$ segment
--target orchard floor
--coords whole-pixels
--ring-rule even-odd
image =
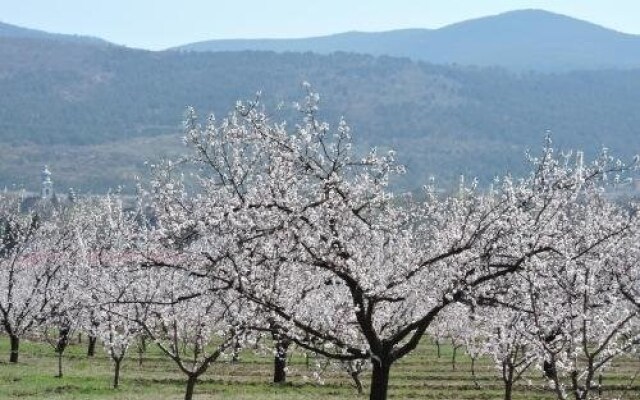
[[[132,353],[123,364],[121,375],[121,387],[117,390],[111,389],[112,363],[101,350],[92,360],[85,356],[86,344],[74,344],[64,353],[64,378],[53,378],[57,371],[57,358],[48,344],[23,341],[21,345],[20,362],[16,365],[7,364],[9,350],[7,337],[0,337],[0,399],[5,400],[63,400],[97,399],[138,400],[181,399],[183,395],[184,377],[173,363],[159,354],[151,345],[139,366],[136,354]],[[223,399],[234,400],[281,399],[327,400],[340,399],[361,399],[367,396],[358,396],[347,374],[341,371],[325,371],[323,384],[316,383],[308,369],[304,357],[294,357],[288,385],[282,386],[270,385],[272,361],[269,357],[244,352],[237,363],[221,362],[212,365],[196,387],[195,400]],[[450,347],[442,347],[441,358],[437,357],[435,346],[425,341],[415,353],[395,365],[392,371],[389,398],[394,399],[502,399],[502,383],[488,359],[477,361],[475,380],[470,373],[470,359],[459,351],[456,370],[452,371]],[[640,376],[633,378],[640,370],[640,362],[633,360],[621,360],[603,374],[604,398],[640,399]],[[552,394],[546,389],[538,371],[533,372],[515,388],[514,400],[554,399]],[[368,386],[368,376],[362,376],[363,383]]]

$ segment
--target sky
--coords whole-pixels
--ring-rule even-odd
[[[0,0],[0,22],[53,32],[97,36],[112,42],[132,47],[158,50],[187,43],[212,39],[247,38],[285,38],[317,36],[354,30],[365,31],[380,31],[407,28],[436,28],[464,20],[519,9],[537,8],[567,15],[599,24],[623,32],[640,34],[640,0],[357,0],[235,0]]]

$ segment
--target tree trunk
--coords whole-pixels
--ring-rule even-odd
[[[16,363],[18,362],[19,354],[19,337],[11,334],[10,339],[10,362],[12,363]]]
[[[571,378],[573,395],[575,400],[581,400],[583,399],[581,387],[580,387],[578,379],[578,372],[574,370],[574,371],[571,372]]]
[[[63,378],[62,363],[62,358],[63,354],[69,343],[70,328],[65,326],[65,327],[60,328],[59,332],[58,341],[55,350],[58,355],[58,378]]]
[[[193,375],[189,375],[187,382],[185,396],[185,400],[192,400],[194,392],[194,389],[197,382],[197,376]]]
[[[452,371],[456,371],[456,361],[457,351],[458,347],[454,345],[453,347],[452,356],[451,363],[452,361]]]
[[[66,327],[62,327],[61,329],[60,327],[58,339],[55,350],[58,353],[63,353],[69,343],[69,340],[70,328]]]
[[[119,386],[120,370],[122,358],[118,358],[120,359],[114,359],[114,373],[113,388],[117,390]]]
[[[274,358],[274,371],[273,382],[277,384],[282,384],[286,383],[286,358],[276,355]]]
[[[476,363],[476,358],[475,356],[471,358],[471,372],[474,384],[474,385],[476,388],[480,388],[480,385],[477,378],[475,365]]]
[[[598,396],[601,397],[603,396],[603,376],[601,373],[598,378],[598,387],[597,385],[598,392]]]
[[[387,396],[389,379],[389,375],[391,364],[390,362],[383,360],[373,360],[373,369],[371,378],[370,395],[370,400],[386,400]]]
[[[58,376],[57,374],[56,378],[62,378],[63,376],[62,362],[62,358],[63,352],[61,351],[59,352],[57,352],[58,358]]]
[[[440,344],[439,340],[436,340],[435,343],[437,350],[437,357],[438,359],[441,358],[441,351]]]
[[[512,400],[512,396],[513,382],[508,381],[504,381],[505,385],[504,400]]]
[[[146,352],[146,336],[142,335],[139,340],[137,348],[138,350],[138,365],[141,366],[143,365],[143,356]]]
[[[358,395],[364,394],[363,393],[363,387],[358,372],[355,371],[350,373],[356,387]]]
[[[512,400],[512,395],[514,379],[515,367],[513,363],[510,358],[506,358],[508,359],[503,359],[502,364],[502,378],[504,385],[505,392],[504,393],[504,400]]]
[[[273,382],[278,384],[282,384],[286,383],[286,375],[287,353],[289,342],[279,340],[275,342],[275,347],[276,353],[274,357],[274,369]]]
[[[88,340],[87,356],[89,357],[93,357],[95,356],[95,352],[97,340],[97,337],[93,335],[89,335]]]
[[[545,376],[552,381],[553,385],[553,389],[556,394],[557,400],[565,400],[566,396],[562,387],[559,381],[557,371],[555,364],[555,360],[553,361],[549,361],[545,360],[543,363],[543,371]]]
[[[239,362],[239,361],[241,346],[238,340],[236,338],[233,343],[232,359],[232,363],[236,363]]]

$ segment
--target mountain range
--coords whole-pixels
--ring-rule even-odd
[[[235,51],[149,51],[122,47],[91,37],[52,34],[1,24],[0,35],[0,186],[37,189],[40,166],[49,164],[58,189],[101,192],[124,183],[131,190],[136,178],[149,171],[145,162],[185,152],[180,140],[182,115],[187,105],[194,105],[203,117],[210,112],[224,117],[238,99],[252,99],[259,89],[275,120],[297,118],[292,103],[305,95],[299,84],[308,80],[321,95],[321,114],[334,125],[343,115],[351,125],[358,145],[394,148],[409,171],[400,184],[408,188],[417,188],[432,176],[451,184],[459,174],[477,176],[486,184],[494,174],[523,171],[524,150],[539,148],[546,130],[551,129],[557,145],[563,148],[580,147],[594,153],[604,144],[625,158],[640,152],[640,112],[640,70],[622,62],[604,70],[584,62],[582,71],[554,70],[530,66],[531,71],[514,70],[496,57],[495,66],[439,65],[409,58],[367,54],[364,47],[351,52]],[[509,19],[536,18],[566,21],[566,32],[575,32],[574,23],[599,33],[604,29],[539,11],[523,11],[495,17],[503,28]],[[448,28],[461,32],[483,20],[454,25]],[[477,42],[495,46],[489,38]],[[557,42],[570,41],[562,35]],[[607,34],[629,36],[604,30]]]
[[[489,66],[497,65],[517,70],[565,71],[575,69],[628,68],[640,66],[640,36],[622,33],[581,20],[540,10],[521,10],[460,22],[437,29],[409,29],[370,33],[362,32],[348,32],[328,36],[294,39],[212,40],[178,46],[175,50],[186,51],[233,51],[252,50],[286,52],[303,52],[307,51],[324,54],[340,51],[409,58],[432,63]]]

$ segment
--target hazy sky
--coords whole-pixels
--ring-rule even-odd
[[[0,21],[17,25],[54,32],[92,35],[132,47],[160,49],[190,42],[218,38],[301,37],[329,34],[351,30],[376,31],[404,28],[434,28],[467,19],[523,8],[539,8],[580,18],[624,32],[640,34],[640,0],[370,0],[366,1],[334,0],[238,0],[234,1],[204,0],[0,0]]]

